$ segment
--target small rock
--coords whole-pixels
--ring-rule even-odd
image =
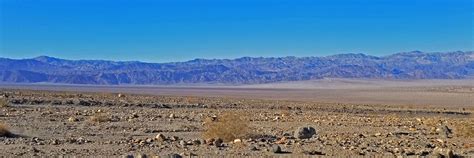
[[[193,146],[194,145],[198,145],[202,144],[201,140],[197,139],[196,139],[192,141]]]
[[[123,158],[134,158],[134,156],[132,155],[124,155]]]
[[[430,128],[430,133],[433,134],[435,133],[437,128],[433,127]]]
[[[56,140],[52,140],[51,144],[54,145],[58,145],[59,143],[59,141],[55,139]]]
[[[421,151],[417,151],[416,154],[421,156],[425,156],[429,154],[429,151],[423,150],[419,150]]]
[[[205,142],[207,145],[213,145],[213,144],[215,140],[216,139],[210,138],[208,139],[206,139]]]
[[[282,119],[278,116],[277,116],[272,120],[275,121]]]
[[[280,146],[278,145],[272,145],[271,150],[273,153],[281,153],[282,151]]]
[[[240,139],[236,139],[232,142],[236,144],[238,143],[242,143],[242,140]]]
[[[325,155],[323,152],[314,150],[312,151],[303,151],[303,154],[312,155]]]
[[[122,98],[126,96],[120,93],[117,95],[119,98]]]
[[[179,137],[175,136],[172,136],[170,139],[170,140],[175,141],[179,140]]]
[[[76,139],[76,142],[79,144],[87,143],[88,141],[81,137],[80,137]]]
[[[350,145],[349,150],[355,150],[357,148],[355,146],[351,146]]]
[[[316,132],[315,128],[308,126],[306,127],[300,127],[295,131],[294,136],[295,138],[302,139],[308,139],[312,137],[312,136],[316,134]]]
[[[77,118],[71,117],[67,119],[69,120],[67,121],[72,122],[77,122],[79,120]]]
[[[408,156],[416,155],[414,154],[416,153],[412,150],[408,150],[404,152],[406,153],[405,154]]]
[[[168,157],[171,158],[182,158],[182,156],[178,154],[174,153],[173,154],[169,154]]]
[[[32,147],[30,151],[36,152],[34,153],[40,152],[40,150],[36,149],[38,148]]]
[[[187,140],[186,145],[194,145],[193,141],[188,141]]]
[[[210,117],[212,121],[216,121],[217,119],[217,115],[213,115]]]
[[[153,139],[149,138],[147,140],[146,138],[146,143],[149,143],[153,142]]]
[[[214,140],[213,144],[217,147],[221,147],[223,142],[223,140],[219,138],[218,138]]]
[[[410,132],[404,131],[403,131],[395,131],[390,134],[397,136],[408,135],[410,134]]]
[[[452,133],[451,129],[444,125],[442,126],[437,128],[436,131],[436,132],[446,138],[448,138],[451,133],[452,135]]]
[[[404,152],[404,150],[400,148],[394,148],[393,151],[395,153],[400,153]]]
[[[259,149],[255,146],[253,145],[251,146],[250,146],[249,150],[253,151],[257,151]]]
[[[441,139],[437,139],[435,140],[443,145],[445,144],[445,141]]]
[[[137,158],[147,158],[147,155],[145,154],[139,154],[138,153]]]
[[[162,134],[158,134],[155,138],[156,140],[161,142],[166,140],[166,137]]]
[[[433,151],[433,155],[436,156],[440,156],[446,158],[452,158],[454,157],[454,153],[451,149],[443,148],[436,147]]]
[[[185,146],[188,144],[183,140],[182,139],[179,143],[180,145],[184,147]]]
[[[282,135],[285,137],[290,137],[292,135],[290,133],[286,132]]]

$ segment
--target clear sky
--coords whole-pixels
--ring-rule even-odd
[[[137,60],[151,62],[183,61],[198,58],[235,58],[245,56],[322,56],[340,53],[363,53],[380,56],[399,52],[416,50],[427,51],[442,51],[473,50],[473,0],[0,0],[0,57],[19,58],[29,58],[42,55],[71,59]]]

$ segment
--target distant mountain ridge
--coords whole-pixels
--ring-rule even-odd
[[[197,83],[246,84],[269,83],[283,81],[295,81],[328,78],[359,78],[382,79],[461,79],[474,77],[474,51],[464,52],[460,51],[443,53],[426,53],[418,51],[412,51],[380,57],[361,54],[341,54],[323,57],[256,57],[245,57],[234,59],[197,59],[184,62],[162,63],[149,63],[134,61],[123,61],[119,62],[100,60],[68,60],[45,56],[41,56],[30,59],[16,59],[0,58],[0,82],[9,83],[40,83],[87,84],[113,85],[130,84],[186,84]]]

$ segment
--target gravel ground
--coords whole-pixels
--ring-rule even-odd
[[[425,156],[474,156],[474,119],[472,109],[455,107],[434,107],[366,104],[322,103],[311,101],[296,101],[214,97],[159,96],[130,94],[44,91],[2,89],[0,93],[1,98],[9,103],[9,107],[0,107],[0,123],[4,123],[13,134],[0,137],[0,155],[8,157],[55,156],[84,156],[88,157],[105,156],[149,156],[221,156],[225,155],[258,157],[265,156],[309,156],[313,155],[330,156],[376,156],[381,157],[406,156],[410,157]],[[224,114],[237,114],[239,118],[221,125],[216,129],[245,129],[245,134],[230,140],[223,140],[219,136],[213,139],[202,136],[207,131],[206,124],[223,120]]]

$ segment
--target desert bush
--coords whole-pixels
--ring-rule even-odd
[[[12,136],[12,133],[9,131],[7,126],[1,123],[0,124],[0,137],[8,137]]]
[[[90,123],[91,122],[98,123],[107,122],[111,121],[111,118],[106,115],[108,114],[102,113],[97,113],[95,114],[89,118]]]
[[[471,119],[471,121],[464,122],[461,122],[454,124],[454,132],[457,136],[469,138],[474,138],[474,124]]]
[[[6,99],[2,98],[0,100],[0,107],[8,107],[9,105],[9,103]]]
[[[291,115],[291,114],[290,110],[286,109],[287,110],[281,110],[280,112],[280,116],[283,117],[290,117]]]
[[[231,141],[235,139],[240,139],[244,138],[248,136],[249,128],[249,120],[245,119],[245,115],[237,113],[234,113],[226,112],[217,117],[217,119],[206,119],[204,123],[205,129],[203,133],[203,137],[206,139],[215,138],[220,138],[226,142]]]
[[[430,127],[437,127],[443,124],[443,120],[442,120],[435,118],[425,118],[427,119],[422,119],[422,123],[427,126]]]

